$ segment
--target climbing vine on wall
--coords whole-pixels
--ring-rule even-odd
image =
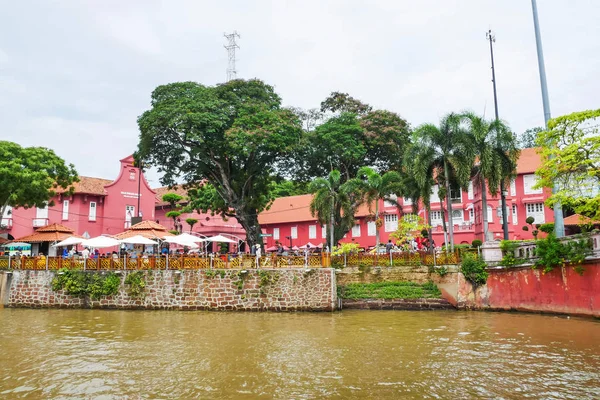
[[[63,268],[57,272],[51,283],[53,291],[64,290],[68,295],[77,296],[84,296],[89,295],[92,299],[96,300],[103,296],[110,296],[118,293],[121,282],[120,277],[113,272],[103,273],[67,270]]]
[[[129,285],[128,290],[129,296],[134,297],[139,297],[143,295],[145,291],[146,283],[144,277],[144,273],[141,271],[136,271],[134,272],[130,272],[125,279],[124,284]]]

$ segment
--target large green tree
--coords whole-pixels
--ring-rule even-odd
[[[374,211],[374,218],[376,222],[376,246],[378,247],[380,243],[380,229],[381,223],[379,213],[379,200],[385,200],[397,204],[396,196],[403,194],[402,181],[400,174],[394,171],[390,171],[383,174],[378,173],[370,167],[362,167],[358,172],[357,177],[348,181],[347,185],[351,188],[351,192],[359,193],[359,200],[360,204],[367,204],[370,211]]]
[[[315,128],[305,131],[292,159],[280,166],[283,172],[296,180],[309,182],[313,179],[325,176],[334,168],[339,170],[344,181],[354,178],[361,166],[369,166],[380,172],[401,168],[404,151],[410,140],[410,125],[396,113],[384,110],[373,110],[372,107],[344,93],[333,92],[328,98],[321,103],[321,111],[326,120]]]
[[[536,143],[537,137],[539,133],[545,130],[541,127],[536,127],[525,130],[518,138],[518,146],[522,149],[527,148],[531,148],[536,147]]]
[[[519,152],[514,136],[506,124],[499,120],[489,121],[473,113],[465,113],[464,116],[467,126],[469,141],[476,157],[472,171],[472,177],[477,185],[481,188],[482,198],[482,216],[484,236],[485,240],[489,240],[489,225],[487,209],[487,192],[496,197],[502,181],[506,188],[510,178],[514,175]]]
[[[536,173],[539,178],[536,187],[552,187],[556,185],[558,190],[548,198],[547,205],[554,206],[558,201],[564,206],[572,209],[577,213],[596,220],[600,220],[600,136],[598,130],[598,120],[600,120],[600,109],[577,112],[556,118],[548,121],[548,130],[541,132],[537,138],[537,143],[541,148],[543,163]]]
[[[0,226],[2,226],[2,219],[8,207],[43,207],[53,204],[51,200],[59,191],[68,192],[73,190],[71,185],[79,179],[73,164],[67,164],[51,150],[43,147],[22,147],[15,143],[7,141],[0,141]]]
[[[356,194],[352,191],[352,187],[346,183],[342,183],[342,176],[338,170],[333,170],[328,174],[327,178],[318,178],[311,182],[309,186],[309,191],[315,195],[310,205],[310,211],[322,225],[328,224],[327,237],[327,242],[331,250],[347,232],[351,229],[354,224],[354,217],[358,201]],[[333,243],[331,238],[333,232]]]
[[[455,182],[462,188],[467,188],[470,177],[471,167],[473,163],[473,153],[471,149],[467,133],[463,124],[463,117],[459,114],[451,113],[442,118],[439,126],[428,124],[421,125],[416,131],[414,137],[414,162],[412,168],[417,180],[423,184],[433,175],[439,185],[445,187],[444,191],[447,204],[448,216],[448,229],[450,246],[453,250],[454,242],[451,191],[451,181]]]
[[[246,231],[248,244],[263,244],[257,215],[266,208],[272,200],[270,188],[275,165],[287,156],[300,139],[301,131],[300,121],[293,112],[281,107],[281,99],[270,86],[259,80],[234,80],[223,84],[211,87],[192,82],[174,83],[157,87],[152,94],[151,109],[143,113],[138,120],[140,139],[138,155],[146,164],[155,165],[163,174],[162,183],[173,185],[177,179],[182,179],[188,187],[198,189],[188,191],[192,205],[200,209],[209,209],[226,217],[235,217]],[[194,199],[194,195],[199,195],[200,199]]]

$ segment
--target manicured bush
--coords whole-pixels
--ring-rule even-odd
[[[477,259],[468,255],[464,257],[460,268],[465,278],[475,286],[479,286],[485,284],[487,281],[488,276],[487,267],[486,263],[482,260]]]

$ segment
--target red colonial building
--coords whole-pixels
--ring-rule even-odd
[[[105,234],[114,235],[123,231],[131,226],[131,218],[137,215],[141,216],[145,219],[154,219],[155,205],[155,191],[150,188],[144,176],[134,165],[133,157],[129,156],[121,160],[117,178],[113,180],[81,176],[79,182],[74,184],[74,194],[58,193],[52,200],[54,205],[41,208],[14,208],[6,212],[3,219],[4,231],[6,235],[16,239],[33,234],[36,229],[57,223],[70,228],[77,234],[89,237],[93,237]],[[32,249],[33,254],[41,251],[35,243]],[[45,251],[52,253],[53,247]],[[138,209],[138,189],[140,201]]]
[[[276,199],[270,209],[260,214],[259,219],[263,232],[271,235],[265,238],[267,247],[273,246],[277,240],[287,246],[291,245],[301,246],[307,243],[320,244],[326,241],[326,226],[321,226],[311,214],[309,208],[313,195],[301,195]],[[550,189],[532,189],[536,182],[535,171],[541,164],[541,160],[535,149],[523,149],[517,167],[517,176],[507,191],[509,239],[528,239],[533,237],[531,231],[522,231],[527,217],[533,216],[536,224],[553,222],[553,211],[544,205],[544,201],[551,193]],[[457,188],[450,193],[452,208],[455,244],[470,243],[475,239],[483,239],[482,204],[480,187],[474,186],[472,182],[466,192]],[[380,229],[380,241],[385,244],[398,226],[398,221],[401,215],[413,213],[413,206],[409,199],[400,199],[401,211],[391,203],[381,201],[379,207],[384,224]],[[376,226],[374,221],[366,220],[369,213],[366,207],[361,207],[357,212],[355,225],[342,241],[353,241],[366,248],[375,245]],[[446,204],[441,203],[438,196],[438,188],[434,186],[431,197],[431,220],[434,242],[439,245],[447,241],[442,225],[442,206],[447,216]],[[498,239],[502,239],[502,214],[499,195],[494,197],[488,193],[487,210],[489,225],[489,236]],[[426,219],[424,206],[419,205],[418,214],[421,218]]]
[[[103,234],[115,235],[131,227],[131,218],[139,215],[144,220],[152,220],[166,227],[186,232],[192,231],[205,236],[212,236],[225,233],[239,240],[240,247],[231,245],[230,251],[244,250],[245,231],[235,218],[224,219],[217,215],[196,212],[183,214],[175,221],[165,215],[171,210],[170,205],[161,199],[165,193],[177,193],[184,197],[177,209],[186,204],[188,195],[182,187],[151,189],[144,176],[133,164],[133,156],[121,159],[117,179],[111,180],[81,176],[75,187],[73,195],[61,193],[54,196],[54,206],[27,209],[16,208],[5,213],[0,231],[4,237],[17,239],[34,233],[36,229],[57,223],[71,229],[78,235],[93,237]],[[265,237],[266,247],[274,246],[276,242],[299,247],[309,242],[317,245],[326,242],[327,228],[319,224],[309,211],[312,194],[277,198],[270,208],[259,215],[259,222]],[[535,149],[524,149],[518,162],[516,179],[507,190],[507,200],[509,235],[510,239],[532,239],[531,231],[522,231],[527,216],[533,216],[537,224],[553,222],[553,211],[544,206],[544,201],[551,193],[550,189],[533,189],[536,179],[534,172],[541,165],[541,160]],[[475,239],[483,239],[481,191],[471,184],[467,191],[451,190],[455,243],[470,243]],[[390,234],[396,230],[401,215],[413,213],[413,208],[409,199],[400,199],[401,210],[390,203],[381,201],[379,207],[384,224],[380,229],[380,239],[382,243],[387,242]],[[368,221],[369,209],[364,205],[357,212],[355,225],[342,241],[354,241],[366,248],[375,245],[375,222]],[[447,240],[442,228],[441,211],[445,204],[441,204],[434,186],[431,198],[431,221],[435,243],[440,245]],[[492,197],[488,192],[488,216],[490,237],[502,239],[502,222],[499,196]],[[191,230],[186,221],[190,217],[198,221]],[[419,204],[418,215],[425,219],[425,208]],[[33,255],[42,250],[35,245],[32,249]]]

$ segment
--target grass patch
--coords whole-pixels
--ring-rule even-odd
[[[431,282],[420,284],[409,282],[380,282],[376,283],[354,283],[344,286],[338,286],[338,296],[344,299],[405,299],[428,298],[441,298],[441,293],[435,284]]]

